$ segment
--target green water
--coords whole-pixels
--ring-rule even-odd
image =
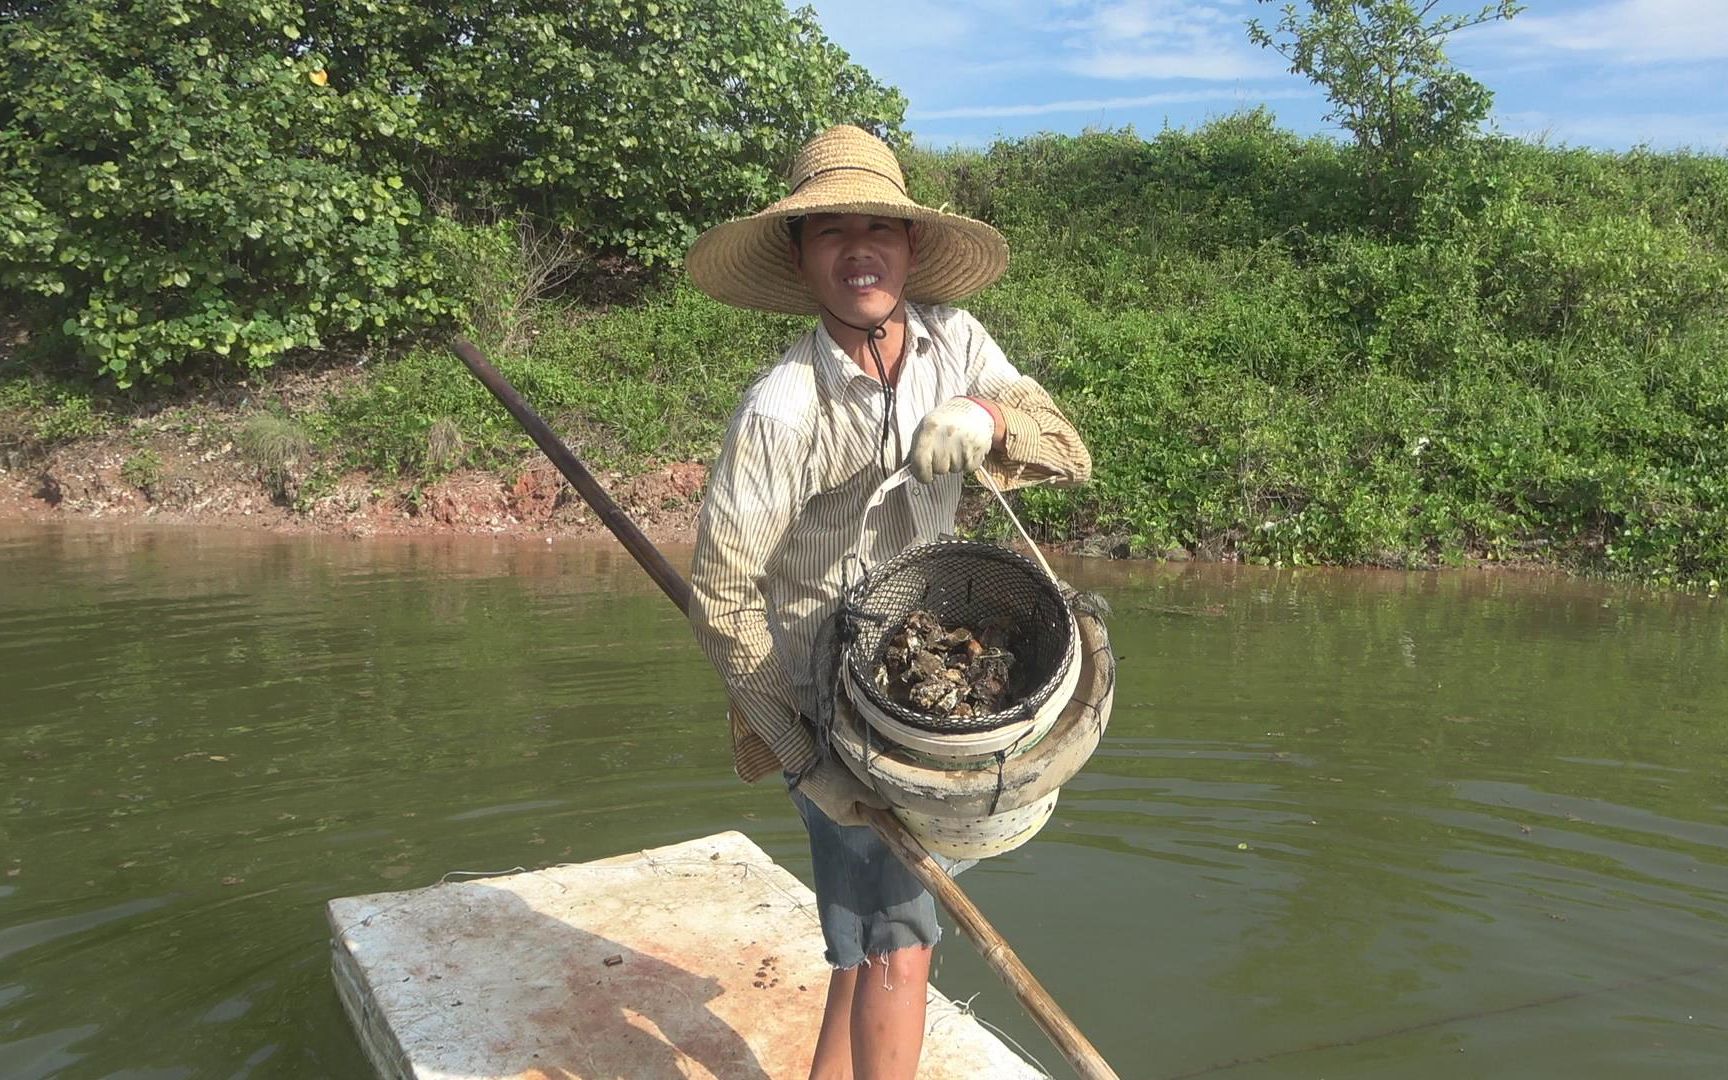
[[[1728,1071],[1728,619],[1720,602],[1516,575],[1285,572],[1073,562],[1060,569],[1110,599],[1121,677],[1109,736],[1036,842],[965,874],[963,885],[1124,1077],[1715,1077]],[[10,528],[0,544],[0,1078],[359,1077],[368,1073],[329,983],[322,904],[331,897],[426,885],[444,874],[583,860],[740,828],[801,877],[809,863],[785,797],[734,781],[724,741],[720,691],[675,612],[614,547],[477,540],[390,542],[171,532]],[[1063,1076],[1061,1061],[958,936],[942,948],[938,980]]]

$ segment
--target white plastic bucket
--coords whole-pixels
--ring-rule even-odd
[[[986,817],[962,817],[940,816],[897,808],[896,815],[913,835],[930,851],[957,859],[983,859],[1016,849],[1037,834],[1052,816],[1060,792],[1054,791],[1030,805]]]

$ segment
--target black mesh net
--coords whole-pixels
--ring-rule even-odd
[[[1074,660],[1074,629],[1063,593],[1034,562],[998,545],[963,540],[942,540],[907,550],[874,570],[848,591],[845,608],[855,634],[845,657],[853,683],[879,711],[909,726],[935,733],[983,732],[1030,718],[1044,705]],[[875,670],[884,663],[891,638],[911,612],[928,611],[946,627],[1000,628],[1014,657],[1005,709],[973,716],[939,716],[895,701],[875,683]]]

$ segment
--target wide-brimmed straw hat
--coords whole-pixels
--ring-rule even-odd
[[[893,151],[874,135],[854,126],[836,126],[815,137],[802,148],[788,175],[792,193],[755,214],[710,228],[694,242],[685,261],[694,284],[711,297],[733,306],[794,314],[814,314],[820,309],[790,260],[788,219],[818,213],[881,215],[906,219],[919,225],[916,267],[908,277],[904,300],[922,303],[945,303],[975,293],[996,280],[1007,269],[1008,251],[1005,239],[993,227],[973,219],[918,205],[907,193],[903,175]]]

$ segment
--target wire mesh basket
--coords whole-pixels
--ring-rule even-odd
[[[1059,709],[1064,702],[1052,701],[1075,663],[1077,632],[1071,611],[1057,583],[1030,559],[999,545],[947,538],[911,548],[873,570],[848,591],[847,606],[856,633],[846,653],[848,689],[859,709],[878,712],[906,726],[944,736],[990,731],[1034,718],[1048,705]],[[1013,656],[1005,707],[991,713],[968,716],[941,716],[895,701],[873,675],[885,662],[892,637],[913,611],[928,611],[945,627],[997,628]]]

